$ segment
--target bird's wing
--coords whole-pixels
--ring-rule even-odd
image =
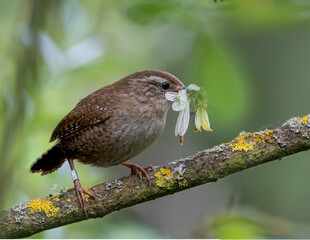
[[[117,103],[113,102],[113,99],[109,97],[109,95],[106,90],[107,89],[102,88],[86,97],[80,101],[72,111],[62,119],[56,127],[52,134],[50,141],[51,142],[57,139],[61,139],[73,134],[83,129],[97,124],[105,121],[111,116],[111,112],[117,108],[118,108]]]

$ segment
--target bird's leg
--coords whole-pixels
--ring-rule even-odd
[[[144,175],[148,182],[151,187],[151,180],[147,172],[148,169],[153,169],[151,170],[155,171],[155,168],[151,165],[148,166],[144,168],[138,165],[131,163],[125,162],[121,164],[123,165],[130,168],[133,171],[131,172],[135,174],[141,179],[142,179],[142,175]]]
[[[88,218],[87,211],[86,202],[85,198],[84,193],[88,195],[93,198],[95,198],[95,196],[88,191],[82,188],[82,187],[79,180],[77,172],[75,169],[72,158],[69,158],[68,161],[70,166],[72,178],[75,186],[75,190],[79,200],[80,204],[81,207],[85,214],[86,218]]]

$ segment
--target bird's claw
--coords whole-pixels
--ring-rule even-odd
[[[86,194],[90,196],[91,198],[95,199],[95,196],[91,193],[82,187],[79,180],[78,179],[74,181],[75,188],[76,194],[79,200],[80,205],[87,219],[88,217],[87,210],[86,199],[84,194]]]
[[[123,165],[130,168],[133,174],[137,175],[138,176],[140,180],[142,180],[142,176],[145,176],[146,179],[150,186],[151,186],[151,181],[150,177],[147,172],[147,170],[151,169],[152,170],[155,172],[155,168],[151,165],[148,166],[144,168],[138,165],[131,163],[130,163],[125,162],[121,164]]]

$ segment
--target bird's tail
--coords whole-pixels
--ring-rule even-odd
[[[62,166],[65,161],[66,158],[63,152],[62,152],[60,144],[58,143],[47,151],[47,152],[43,154],[32,164],[30,168],[30,172],[34,173],[37,172],[41,172],[41,175],[45,175],[50,173],[56,170]]]

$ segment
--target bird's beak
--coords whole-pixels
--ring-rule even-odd
[[[178,90],[172,92],[174,92],[178,93],[179,91],[187,89],[187,88],[184,84],[183,86],[178,89]]]

